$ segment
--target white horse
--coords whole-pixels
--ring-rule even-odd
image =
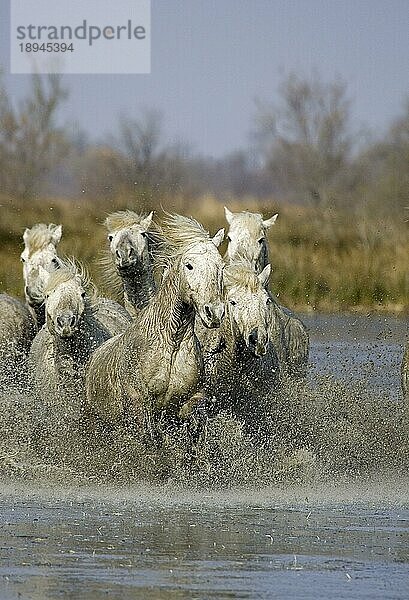
[[[148,306],[141,310],[138,316],[124,333],[106,342],[92,355],[86,379],[86,392],[89,414],[97,416],[105,422],[112,423],[128,418],[134,426],[143,430],[153,417],[172,421],[179,418],[181,407],[197,400],[195,396],[201,389],[203,363],[194,328],[196,314],[207,328],[219,327],[224,314],[222,282],[223,261],[217,249],[225,233],[222,229],[212,238],[196,220],[174,214],[165,221],[162,232],[166,243],[162,250],[162,257],[165,262],[165,273],[160,288]]]
[[[62,233],[62,226],[52,224],[46,225],[41,223],[35,225],[30,229],[26,229],[23,235],[23,239],[25,247],[21,255],[21,259],[23,266],[24,290],[27,304],[32,310],[37,322],[38,330],[42,327],[45,321],[44,300],[44,289],[47,284],[50,273],[54,272],[60,265],[60,260],[57,254],[57,247],[61,239]]]
[[[23,236],[25,248],[21,255],[21,260],[23,264],[23,272],[26,301],[36,318],[37,328],[41,329],[45,322],[45,299],[44,290],[47,286],[50,275],[60,268],[62,261],[56,251],[62,235],[62,225],[46,224],[37,224],[30,229],[26,229]],[[98,298],[97,310],[99,319],[109,331],[112,336],[122,332],[128,325],[131,319],[128,313],[117,303],[108,299]]]
[[[234,213],[225,207],[225,216],[229,224],[228,239],[228,246],[225,258],[230,261],[243,257],[250,261],[258,274],[269,263],[268,246],[266,234],[269,227],[275,223],[278,215],[274,215],[269,219],[264,219],[261,214],[244,211],[239,213]],[[307,368],[309,353],[309,337],[305,327],[301,320],[292,315],[288,309],[279,306],[275,299],[272,308],[276,317],[273,321],[272,337],[275,341],[276,347],[282,366],[286,368],[290,375],[297,377],[305,377]]]
[[[220,328],[213,336],[218,335],[219,344],[208,345],[204,350],[205,372],[205,391],[207,398],[213,401],[215,412],[222,410],[230,412],[244,421],[246,428],[254,431],[261,427],[273,402],[274,395],[279,386],[280,372],[277,354],[274,347],[270,341],[271,319],[272,314],[270,308],[272,301],[266,289],[270,273],[270,265],[266,266],[259,275],[255,274],[253,263],[243,260],[226,266],[224,272],[225,295],[227,310],[227,315]]]
[[[45,401],[55,405],[63,398],[67,399],[64,410],[73,410],[77,415],[81,404],[84,386],[85,365],[96,348],[111,337],[111,333],[98,318],[98,299],[88,277],[82,267],[76,265],[72,262],[66,261],[60,263],[60,268],[50,275],[45,290],[45,304],[46,323],[36,336],[32,344],[29,356],[29,363],[32,382],[36,395]]]
[[[30,311],[26,305],[19,300],[6,294],[0,294],[0,387],[16,384],[20,386],[25,384],[25,366],[27,355],[36,332],[36,323]]]
[[[44,299],[44,289],[50,273],[60,266],[56,254],[56,246],[60,240],[62,231],[60,226],[52,224],[38,224],[24,231],[23,239],[25,248],[21,255],[23,266],[24,289],[26,300],[26,306],[19,300],[4,294],[0,295],[0,379],[2,383],[7,385],[12,384],[20,386],[25,384],[27,354],[38,327],[41,327],[45,320],[43,303]]]
[[[111,287],[115,287],[116,281],[118,275],[122,284],[125,308],[129,311],[139,310],[148,304],[155,293],[156,287],[153,272],[153,259],[152,252],[155,245],[155,234],[149,229],[152,225],[153,211],[147,215],[139,215],[132,211],[119,211],[111,214],[105,219],[104,223],[108,231],[108,237],[110,252],[109,261],[103,260],[106,278]],[[113,261],[115,266],[115,274],[111,269]]]

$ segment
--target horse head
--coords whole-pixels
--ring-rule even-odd
[[[116,267],[119,272],[136,267],[141,267],[147,264],[149,260],[149,239],[148,230],[152,222],[153,211],[147,217],[142,217],[130,211],[120,211],[111,215],[105,220],[105,224],[108,230],[108,239],[110,247],[110,251],[113,257]]]
[[[51,224],[47,225],[41,224],[37,224],[30,229],[26,229],[23,236],[25,247],[21,255],[21,260],[23,265],[24,290],[27,303],[31,306],[37,306],[42,304],[44,300],[44,290],[49,278],[50,274],[60,267],[61,262],[57,255],[56,247],[61,239],[62,233],[62,226]]]
[[[79,329],[85,312],[90,302],[89,295],[87,291],[88,281],[84,275],[71,263],[62,264],[61,268],[50,275],[45,290],[45,299],[46,321],[47,327],[51,333],[63,338],[72,337]]]
[[[250,262],[257,273],[261,272],[268,262],[268,248],[266,234],[268,228],[275,223],[279,214],[275,214],[270,218],[265,220],[261,214],[247,212],[233,213],[225,206],[225,213],[226,219],[229,225],[229,230],[227,236],[228,243],[227,252],[227,257],[229,261],[235,260],[239,257],[243,257]]]
[[[236,263],[232,263],[226,267],[224,277],[226,298],[231,326],[235,337],[242,341],[251,353],[258,357],[265,355],[267,351],[269,340],[269,329],[271,316],[270,305],[272,301],[266,289],[271,269],[268,264],[258,276],[249,261],[242,260]]]
[[[202,225],[193,219],[179,215],[171,215],[164,221],[165,256],[174,265],[171,269],[165,268],[165,278],[176,275],[179,283],[180,297],[185,304],[192,306],[206,328],[212,328],[219,327],[223,318],[225,310],[223,298],[223,280],[222,276],[224,264],[218,248],[224,237],[224,229],[219,230],[212,238]]]
[[[196,311],[206,328],[219,327],[223,318],[225,310],[223,299],[223,291],[222,274],[224,265],[220,254],[217,249],[224,236],[224,231],[222,228],[213,238],[205,242],[198,242],[184,252],[180,264],[184,293],[194,306]]]

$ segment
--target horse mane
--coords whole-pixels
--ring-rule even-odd
[[[224,281],[228,287],[233,287],[235,286],[244,287],[252,293],[256,293],[260,290],[261,284],[255,271],[250,262],[243,257],[240,257],[239,259],[227,265],[226,266],[223,273],[223,277]]]
[[[106,294],[111,298],[120,303],[123,302],[123,285],[121,277],[120,277],[114,264],[112,255],[110,249],[106,247],[100,250],[97,260],[97,264],[102,282],[102,288],[104,295]]]
[[[196,244],[210,242],[211,238],[209,232],[197,221],[193,218],[175,214],[166,213],[167,217],[163,220],[160,232],[163,240],[158,249],[156,258],[168,266],[170,262],[182,256],[185,252]]]
[[[255,213],[247,211],[242,211],[238,213],[234,213],[234,218],[239,220],[242,224],[242,225],[246,227],[251,231],[255,226],[260,227],[260,226],[264,228],[263,223],[263,215],[260,213]]]
[[[54,224],[47,225],[43,223],[38,223],[31,228],[26,230],[25,237],[25,245],[28,250],[30,256],[36,252],[45,248],[52,243],[53,236],[54,230],[57,226]]]
[[[97,299],[98,294],[95,286],[92,282],[89,274],[87,270],[79,261],[72,258],[66,258],[61,261],[61,267],[51,273],[45,288],[45,294],[46,296],[56,289],[60,285],[75,279],[79,281],[85,292],[90,305],[94,304]]]
[[[122,229],[129,228],[140,223],[143,219],[147,217],[147,214],[139,214],[133,211],[129,210],[120,210],[112,213],[108,215],[104,221],[104,224],[108,231],[118,231]]]

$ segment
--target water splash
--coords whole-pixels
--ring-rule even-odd
[[[90,437],[79,420],[59,406],[57,397],[55,405],[45,404],[31,397],[29,393],[11,389],[0,396],[0,476],[3,480],[75,484],[124,484],[145,482],[196,487],[208,486],[223,487],[301,484],[318,485],[333,481],[356,481],[371,477],[401,477],[409,471],[409,414],[400,403],[383,399],[378,400],[362,386],[356,385],[352,388],[331,378],[324,378],[313,387],[306,383],[288,385],[279,398],[272,400],[268,418],[263,424],[263,434],[247,434],[245,424],[225,412],[208,420],[204,434],[192,455],[189,433],[184,428],[165,432],[160,445],[150,444],[120,426],[100,436]]]

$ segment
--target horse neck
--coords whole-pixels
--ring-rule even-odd
[[[30,304],[28,305],[30,310],[34,315],[37,326],[38,331],[42,328],[45,323],[46,319],[45,314],[45,305],[46,304],[43,303],[39,304]]]
[[[135,267],[130,269],[125,274],[121,274],[123,285],[125,302],[129,302],[130,305],[137,309],[141,309],[148,305],[155,294],[156,288],[151,261],[149,259],[149,264]]]
[[[147,308],[140,321],[136,326],[138,327],[143,326],[147,332],[154,332],[170,344],[180,344],[181,340],[189,333],[193,331],[195,313],[193,307],[185,302],[181,296],[179,267],[181,262],[177,260],[165,277],[161,287]]]
[[[267,242],[262,243],[262,248],[259,256],[257,262],[257,273],[261,273],[264,268],[269,264],[269,253],[268,249]],[[267,283],[266,288],[269,287]]]

